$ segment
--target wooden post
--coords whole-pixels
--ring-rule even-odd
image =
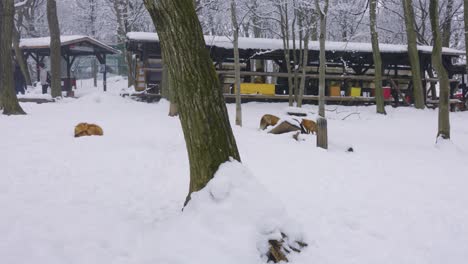
[[[422,84],[423,96],[424,104],[426,104],[427,98],[427,84],[425,76],[425,65],[421,59],[422,56],[419,53],[420,72],[421,70],[420,75],[423,80],[422,79]]]
[[[41,61],[40,60],[39,55],[40,54],[36,53],[36,57],[32,56],[31,57],[35,60],[36,64],[36,68],[37,82],[40,82],[40,75],[39,73],[40,69],[39,65]]]
[[[67,54],[63,54],[65,55],[62,55],[65,60],[67,68],[66,70],[67,78],[66,82],[64,82],[64,86],[68,97],[72,97],[73,95],[71,91],[71,81],[70,83],[71,73],[70,56]]]
[[[328,149],[328,140],[327,123],[327,119],[322,117],[319,117],[317,120],[317,147],[319,147],[324,149]]]
[[[106,54],[103,54],[103,63],[104,67],[103,78],[103,89],[105,93],[107,90],[107,75],[106,58]]]

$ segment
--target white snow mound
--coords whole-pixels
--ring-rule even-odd
[[[300,229],[296,223],[287,217],[286,211],[279,200],[266,190],[264,186],[255,179],[247,168],[237,161],[232,161],[222,164],[212,180],[200,191],[192,194],[190,202],[180,214],[160,224],[154,234],[149,235],[153,241],[141,244],[158,251],[157,259],[143,261],[156,261],[153,263],[211,263],[210,261],[223,259],[223,264],[234,263],[265,263],[268,249],[268,239],[273,238],[281,239],[281,232],[288,234],[290,241],[303,239]]]

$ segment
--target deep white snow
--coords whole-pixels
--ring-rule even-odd
[[[327,106],[330,146],[328,151],[316,148],[314,135],[303,135],[299,142],[293,140],[291,134],[273,135],[258,130],[260,117],[267,113],[283,117],[288,109],[285,103],[243,103],[243,128],[234,126],[235,105],[228,105],[234,132],[244,165],[234,162],[225,163],[206,188],[195,195],[185,210],[181,210],[188,189],[189,165],[179,119],[167,117],[168,103],[147,104],[120,97],[118,93],[126,84],[126,80],[114,78],[108,82],[110,92],[103,93],[101,88],[92,88],[90,80],[78,85],[77,99],[64,99],[56,103],[43,104],[23,103],[27,116],[0,116],[0,262],[11,264],[38,263],[56,264],[149,263],[264,263],[265,240],[283,231],[298,239],[303,239],[310,245],[302,253],[290,256],[291,262],[309,264],[441,263],[464,264],[468,259],[468,112],[451,113],[452,141],[435,145],[437,110],[418,111],[411,108],[386,108],[388,116],[375,115],[375,106],[363,107]],[[104,127],[104,137],[73,138],[73,127],[80,122],[94,122]],[[305,105],[310,118],[316,118],[317,106]],[[355,152],[345,152],[351,146]]]

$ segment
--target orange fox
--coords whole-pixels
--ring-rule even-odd
[[[312,133],[312,134],[316,134],[317,130],[316,122],[313,121],[308,119],[302,119],[301,126],[302,130],[307,134]]]
[[[96,135],[101,136],[103,135],[103,131],[101,127],[95,124],[81,123],[79,123],[79,124],[75,126],[75,131],[74,129],[75,135],[75,137],[87,136]]]
[[[261,119],[260,124],[260,128],[261,130],[265,130],[268,126],[274,126],[278,123],[279,119],[279,118],[273,115],[267,114],[265,114]]]

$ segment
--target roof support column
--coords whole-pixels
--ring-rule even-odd
[[[71,97],[74,96],[72,88],[71,68],[76,58],[76,56],[71,56],[67,53],[61,53],[63,54],[62,56],[64,59],[66,63],[67,69],[66,68],[67,78],[64,83],[64,87],[67,92],[67,96]]]
[[[106,55],[105,53],[101,54],[102,53],[95,53],[96,57],[101,65],[101,66],[104,65],[103,74],[103,89],[105,93],[107,90],[107,74],[106,59]]]
[[[107,90],[107,75],[106,58],[106,54],[103,54],[103,63],[104,67],[103,74],[103,89],[105,93]]]

